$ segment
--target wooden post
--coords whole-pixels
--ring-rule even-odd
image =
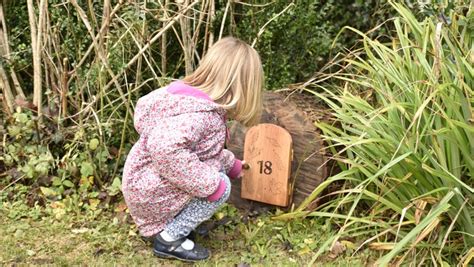
[[[292,150],[292,139],[290,134],[283,128],[273,124],[260,124],[248,130],[245,138],[244,155],[244,159],[250,168],[244,169],[243,173],[241,197],[244,198],[284,207],[288,206],[292,192],[290,180],[291,172]]]

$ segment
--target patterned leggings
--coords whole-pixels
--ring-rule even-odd
[[[221,198],[214,202],[207,201],[207,198],[193,198],[170,223],[167,224],[164,230],[174,238],[177,239],[188,236],[192,230],[194,230],[198,225],[207,220],[211,218],[218,208],[224,204],[229,197],[231,189],[231,184],[228,177],[222,173],[221,177],[225,182],[227,186],[225,191]]]

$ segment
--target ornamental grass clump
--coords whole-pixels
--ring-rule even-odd
[[[280,217],[304,215],[330,218],[340,226],[338,234],[326,242],[316,255],[313,261],[338,240],[349,237],[358,237],[365,241],[360,244],[359,249],[365,247],[381,251],[377,264],[384,266],[390,263],[440,264],[460,262],[467,264],[474,254],[473,198],[474,144],[473,103],[474,67],[472,15],[473,3],[458,7],[445,17],[427,19],[420,21],[403,5],[391,3],[400,15],[392,20],[396,35],[388,44],[369,37],[353,28],[348,28],[359,33],[363,39],[363,52],[352,53],[345,59],[347,72],[330,75],[344,82],[342,88],[332,88],[315,83],[310,91],[325,101],[332,110],[337,124],[316,123],[343,171],[331,177],[317,188],[309,198],[293,213]],[[304,211],[308,204],[318,198],[326,187],[337,181],[344,184],[338,191],[329,194],[337,197],[325,202],[315,211]]]

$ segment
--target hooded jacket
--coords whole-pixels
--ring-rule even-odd
[[[235,159],[233,153],[223,148],[226,138],[225,110],[209,98],[204,92],[180,82],[174,82],[167,87],[154,91],[139,99],[135,109],[134,122],[135,128],[140,135],[139,140],[135,143],[127,157],[123,173],[122,188],[123,194],[131,215],[137,225],[142,236],[152,236],[159,232],[182,210],[189,200],[196,197],[205,198],[216,200],[224,193],[225,183],[221,182],[221,172],[225,171],[232,179],[238,176],[241,170],[241,162]]]

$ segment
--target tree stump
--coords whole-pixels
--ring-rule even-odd
[[[291,177],[294,187],[293,198],[290,202],[289,207],[293,206],[297,207],[307,196],[311,194],[316,187],[327,178],[328,172],[327,168],[325,164],[327,159],[323,150],[323,143],[312,119],[308,118],[303,110],[303,106],[309,106],[299,103],[297,105],[290,99],[285,100],[285,96],[279,93],[271,92],[265,92],[263,98],[264,109],[260,123],[270,123],[275,124],[284,128],[289,132],[293,140],[293,149],[294,155],[292,164]],[[245,135],[247,128],[238,123],[234,123],[230,128],[231,137],[227,144],[227,148],[233,152],[237,158],[243,159],[243,154]],[[237,207],[249,210],[263,208],[264,210],[273,206],[241,198],[241,180],[234,180],[232,183],[233,189],[229,201]],[[311,108],[317,108],[312,105]]]

